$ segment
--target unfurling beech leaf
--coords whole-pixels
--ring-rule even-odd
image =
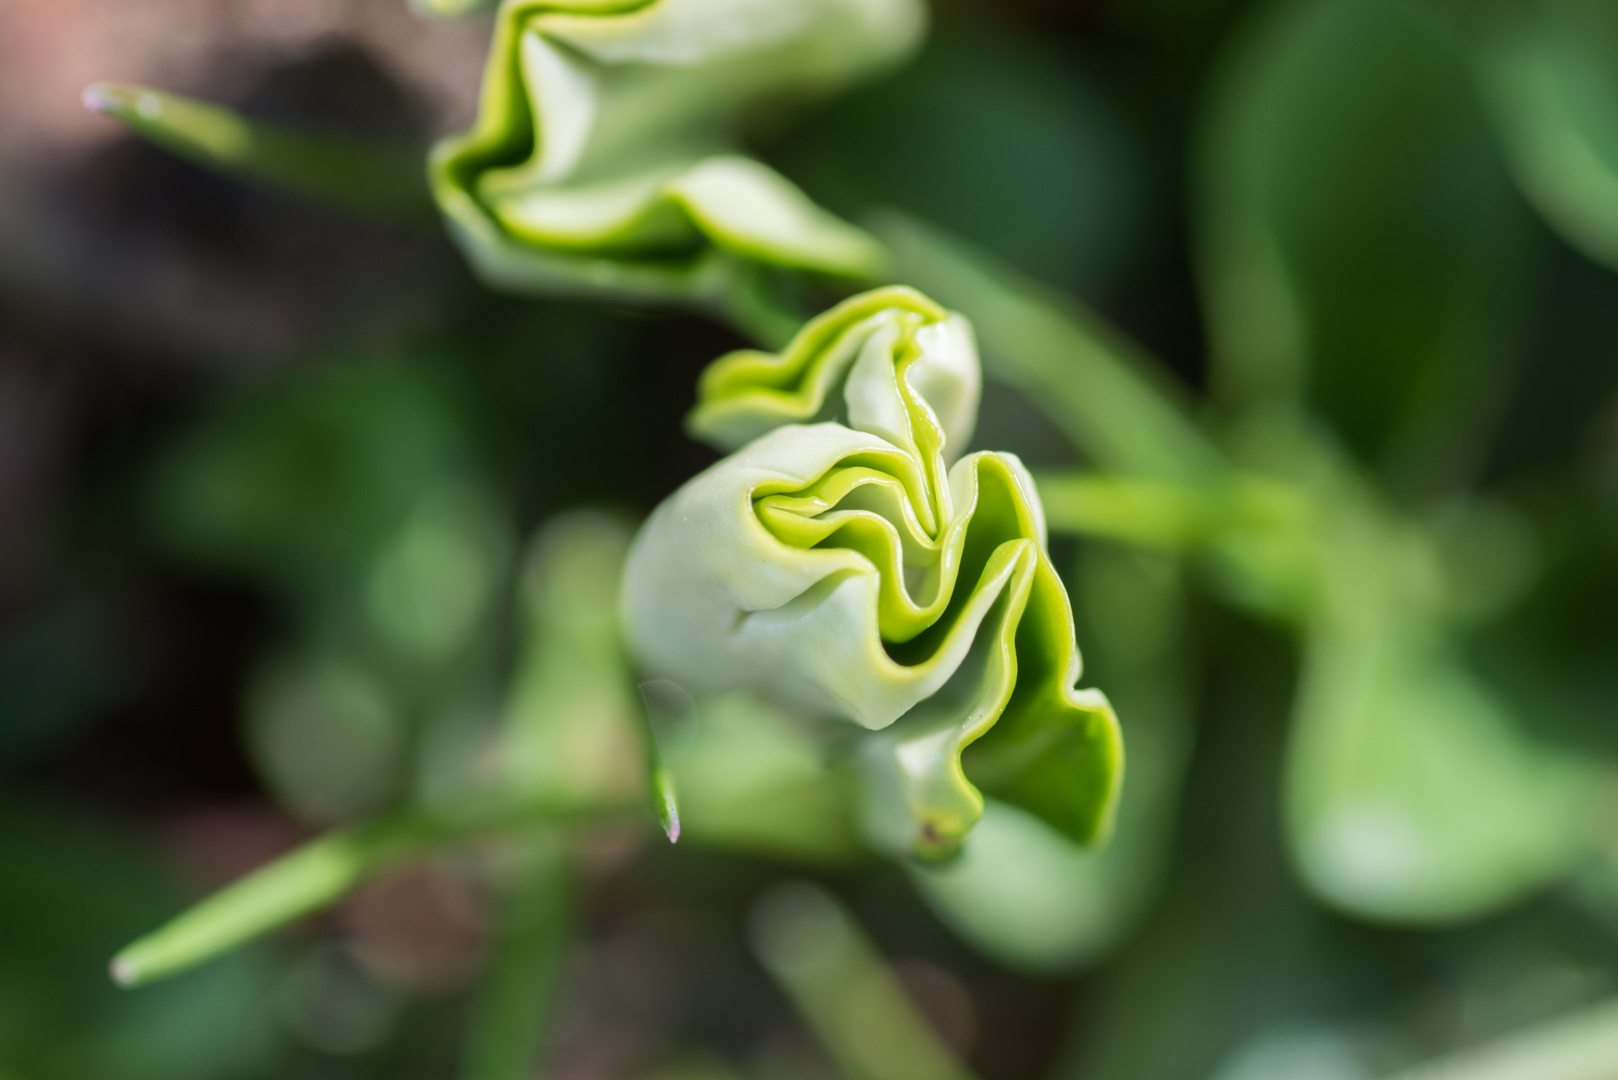
[[[871,237],[816,206],[798,188],[766,166],[734,151],[732,134],[743,114],[763,101],[821,95],[904,56],[919,38],[926,15],[920,0],[506,0],[497,16],[477,120],[471,130],[440,145],[431,157],[431,184],[452,231],[479,273],[491,284],[523,291],[591,291],[718,303],[750,265],[775,265],[859,279],[880,273],[883,251]]]
[[[952,853],[982,813],[984,792],[1035,814],[1073,841],[1090,842],[1107,833],[1120,784],[1122,752],[1116,718],[1100,691],[1074,689],[1081,669],[1069,599],[1046,554],[1043,514],[1030,477],[1014,455],[986,452],[960,456],[977,399],[978,368],[969,324],[908,289],[892,288],[854,298],[811,321],[778,358],[745,352],[721,359],[703,380],[691,427],[723,445],[766,432],[684,486],[654,512],[630,550],[623,597],[628,637],[645,666],[698,692],[750,688],[796,707],[841,717],[875,731],[863,744],[865,829],[876,846],[925,856]]]

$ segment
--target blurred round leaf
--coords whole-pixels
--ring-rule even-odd
[[[501,576],[507,546],[502,527],[488,500],[465,488],[427,492],[403,527],[386,543],[371,571],[367,599],[371,619],[384,638],[406,655],[440,660],[465,646],[489,608]]]
[[[384,687],[366,670],[338,656],[318,655],[272,665],[253,686],[248,706],[248,734],[255,759],[278,799],[305,819],[327,824],[378,810],[398,789],[406,735],[402,720]]]

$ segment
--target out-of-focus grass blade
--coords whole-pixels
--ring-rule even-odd
[[[122,950],[110,964],[114,980],[125,987],[145,985],[204,963],[260,935],[335,902],[364,880],[409,858],[464,838],[533,824],[617,817],[625,808],[610,804],[587,805],[563,802],[490,800],[469,802],[431,812],[413,810],[363,825],[337,831],[311,842],[241,878]]]
[[[537,843],[524,844],[524,860],[506,884],[499,902],[499,925],[475,1006],[460,1080],[525,1080],[534,1075],[535,1062],[542,1046],[569,935],[569,882],[564,852],[549,838],[537,838]]]
[[[1398,1074],[1389,1080],[1608,1080],[1618,1074],[1618,1001],[1610,1001]]]
[[[259,935],[334,902],[367,877],[420,850],[438,834],[435,825],[419,815],[411,814],[324,836],[245,876],[119,952],[111,963],[112,978],[122,986],[135,987],[171,976],[218,956]]]
[[[869,942],[833,898],[817,887],[802,882],[777,886],[758,900],[751,917],[751,936],[754,952],[791,998],[848,1080],[971,1080],[971,1075],[925,1021]]]
[[[1189,415],[1173,382],[1131,343],[1074,302],[1027,279],[987,255],[910,218],[890,212],[871,225],[891,250],[897,281],[913,286],[971,319],[982,346],[985,372],[1020,389],[1097,464],[1123,473],[1179,479],[1196,479],[1219,468],[1221,456]]]
[[[89,110],[113,117],[144,138],[200,165],[237,176],[259,180],[301,195],[375,217],[397,220],[431,220],[435,213],[426,186],[422,156],[407,151],[347,144],[258,124],[230,110],[177,95],[135,85],[97,83],[84,90],[83,103]]]

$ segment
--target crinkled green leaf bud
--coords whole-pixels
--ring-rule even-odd
[[[505,0],[497,16],[477,121],[469,131],[438,146],[430,167],[433,191],[464,251],[487,282],[517,290],[586,291],[718,302],[748,264],[776,265],[854,278],[879,274],[885,257],[876,240],[818,207],[780,174],[733,150],[732,133],[747,111],[764,101],[824,94],[905,55],[918,40],[926,17],[921,0]]]
[[[982,813],[983,791],[1029,810],[1078,843],[1106,833],[1121,781],[1122,749],[1116,718],[1101,692],[1075,689],[1081,666],[1069,601],[1046,552],[1043,513],[1032,482],[1015,455],[987,452],[959,455],[970,436],[979,396],[979,366],[969,323],[907,288],[887,288],[853,298],[807,324],[782,354],[740,352],[718,360],[703,377],[691,430],[725,448],[753,440],[681,488],[653,513],[631,549],[623,594],[627,634],[643,665],[700,693],[746,687],[802,709],[849,719],[877,733],[864,740],[865,822],[870,840],[882,848],[933,857],[953,852]]]

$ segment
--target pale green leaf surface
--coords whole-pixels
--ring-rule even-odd
[[[686,425],[693,436],[730,451],[783,424],[828,419],[848,421],[853,411],[882,428],[891,438],[902,441],[903,418],[897,415],[885,424],[870,415],[883,409],[883,400],[843,403],[837,391],[846,386],[855,365],[893,366],[890,355],[898,338],[913,357],[894,378],[905,378],[931,406],[944,430],[945,445],[960,450],[971,441],[980,392],[980,377],[970,325],[961,316],[953,316],[914,290],[896,286],[864,293],[811,320],[780,355],[746,349],[722,357],[705,370],[698,384],[698,401]],[[883,377],[854,381],[883,391],[886,402],[894,401]]]
[[[761,100],[822,95],[904,56],[920,37],[926,11],[916,0],[807,0],[789,5],[769,0],[506,0],[497,17],[475,126],[435,149],[429,170],[433,190],[453,233],[480,274],[493,285],[527,291],[593,291],[720,304],[747,264],[781,266],[858,279],[880,274],[885,259],[879,245],[863,232],[817,207],[783,176],[733,150],[733,132],[746,109]]]
[[[787,384],[786,395],[761,395],[753,376],[772,371],[772,363],[744,353],[707,382],[697,418],[716,415],[721,400],[764,402],[764,414],[747,422],[740,404],[725,415],[731,430],[777,422],[782,399],[825,403],[836,364],[802,355],[824,334],[827,353],[852,352],[846,334],[864,339],[840,386],[848,425],[832,420],[776,427],[692,480],[655,511],[632,547],[624,585],[625,624],[632,646],[647,668],[701,693],[748,688],[794,707],[845,718],[879,733],[865,740],[866,832],[884,849],[936,854],[952,851],[981,814],[983,788],[1040,816],[1077,842],[1105,834],[1117,795],[1122,750],[1112,709],[1098,692],[1074,690],[1081,669],[1068,598],[1044,550],[1044,519],[1030,478],[1015,457],[979,451],[949,465],[948,433],[926,393],[953,404],[963,392],[961,382],[927,376],[960,369],[959,357],[930,361],[928,352],[956,350],[969,336],[926,333],[949,319],[921,319],[905,293],[896,315],[816,322],[773,366]],[[859,313],[858,297],[842,313]],[[810,386],[793,388],[793,373]]]

